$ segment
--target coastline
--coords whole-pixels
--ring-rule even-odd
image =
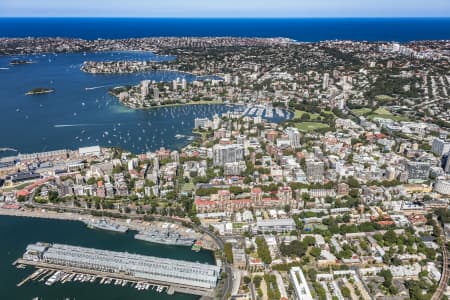
[[[222,105],[229,104],[219,100],[208,101],[204,100],[196,101],[192,101],[185,103],[179,103],[163,105],[159,105],[146,107],[135,107],[125,104],[127,103],[122,102],[115,97],[120,104],[129,109],[138,110],[156,109],[160,108],[171,107],[175,107],[189,105]],[[230,104],[232,105],[234,105],[235,104]]]
[[[35,218],[51,220],[70,221],[85,222],[93,219],[98,220],[102,218],[89,215],[84,215],[68,212],[58,212],[42,209],[27,210],[19,209],[10,209],[0,208],[0,217],[4,216],[26,218]],[[151,222],[140,220],[136,220],[130,219],[126,220],[115,218],[114,217],[113,222],[129,228],[129,230],[138,232],[148,230],[149,228],[160,227],[164,224],[176,224],[176,231],[185,230],[188,228],[172,222],[151,221]],[[203,244],[202,248],[209,251],[215,251],[216,246],[207,234],[202,234],[193,230],[192,233],[197,240],[202,240]]]

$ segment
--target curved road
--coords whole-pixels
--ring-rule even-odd
[[[71,207],[42,204],[35,203],[30,199],[33,199],[35,191],[30,194],[27,205],[35,208],[41,208],[53,210],[63,209],[66,211],[72,211],[70,212],[89,214],[94,210],[90,209],[78,207]],[[225,281],[221,299],[223,300],[227,299],[227,295],[228,295],[232,287],[232,273],[231,266],[225,261],[223,261],[223,267],[227,277]],[[222,239],[208,229],[198,225],[192,224],[194,229],[205,234],[211,237],[219,248],[220,250],[224,251],[224,243]],[[166,221],[171,222],[181,223],[181,220],[172,218],[167,216],[154,216],[156,220],[162,220]],[[134,215],[123,213],[117,213],[125,218],[140,219],[143,217],[140,215]]]
[[[440,226],[441,237],[443,241],[443,269],[440,282],[438,287],[431,299],[432,300],[439,300],[443,297],[443,293],[445,292],[449,278],[449,273],[448,266],[449,262],[447,246],[446,241],[446,237],[443,228]]]
[[[224,260],[223,263],[224,268],[225,272],[227,275],[226,280],[225,280],[221,298],[222,300],[226,300],[230,290],[232,287],[232,279],[233,281],[232,274],[233,276],[232,271],[230,266],[226,260]],[[194,229],[195,229],[203,233],[208,235],[215,241],[219,248],[223,251],[224,249],[224,244],[223,240],[208,229],[205,228],[201,226],[194,225]]]

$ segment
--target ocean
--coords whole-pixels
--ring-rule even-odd
[[[0,37],[56,36],[65,37],[74,37],[87,39],[168,36],[228,36],[251,37],[285,37],[305,42],[312,42],[337,39],[375,41],[394,41],[405,42],[415,40],[425,40],[450,39],[450,18],[359,18],[279,19],[189,19],[153,18],[0,18]]]

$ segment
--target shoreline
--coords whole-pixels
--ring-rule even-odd
[[[108,220],[113,220],[113,222],[127,227],[131,231],[141,232],[149,229],[150,228],[161,227],[165,224],[170,224],[175,225],[174,230],[178,232],[182,231],[191,230],[190,234],[196,238],[196,240],[201,240],[203,243],[202,249],[209,251],[214,252],[217,247],[214,242],[210,239],[208,235],[197,232],[190,228],[182,226],[173,222],[150,221],[127,219],[128,220],[107,217]],[[34,218],[50,220],[70,221],[85,222],[93,219],[98,220],[103,218],[90,215],[84,215],[68,212],[61,213],[43,209],[26,210],[22,209],[10,209],[0,208],[0,217],[3,216],[23,218]],[[90,230],[96,230],[95,228]],[[157,242],[152,244],[158,244]]]
[[[159,105],[147,107],[135,107],[128,105],[125,103],[118,100],[117,97],[114,97],[120,104],[129,109],[138,110],[156,109],[160,108],[171,107],[176,107],[188,105],[236,105],[234,104],[228,103],[221,101],[208,101],[204,100],[196,101],[191,101],[187,103],[180,103],[163,105]]]

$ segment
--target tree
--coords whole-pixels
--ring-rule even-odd
[[[271,254],[270,256],[270,251],[266,242],[264,238],[260,237],[257,237],[255,241],[257,245],[257,251],[258,255],[265,264],[270,264],[272,261]]]
[[[253,282],[256,288],[259,288],[261,284],[262,281],[262,277],[258,275],[257,275],[253,277]]]
[[[342,286],[341,293],[342,291],[342,296],[345,296],[343,297],[349,298],[351,295],[351,293],[348,287],[344,286],[343,288]]]
[[[389,244],[392,244],[396,242],[397,240],[397,236],[393,230],[387,230],[383,236],[383,240]]]
[[[48,194],[49,201],[53,203],[58,202],[58,192],[54,191],[49,191]]]
[[[280,250],[282,254],[282,255],[287,256],[301,257],[305,255],[307,251],[308,247],[307,243],[303,241],[295,240],[288,245],[282,244],[280,246]]]
[[[314,237],[312,236],[306,236],[303,240],[308,246],[311,246],[315,245],[316,241]]]
[[[316,258],[320,256],[321,252],[321,249],[317,247],[313,247],[310,252],[311,255]]]
[[[317,272],[314,268],[310,268],[308,271],[308,276],[311,281],[314,282],[316,281],[317,273]]]
[[[390,270],[388,269],[386,269],[379,272],[378,275],[384,278],[383,286],[388,289],[392,286],[392,282],[393,276]]]
[[[251,278],[247,276],[244,276],[243,280],[246,285],[247,285],[251,282]]]
[[[227,262],[232,264],[233,262],[233,261],[232,244],[228,242],[224,244],[224,253],[227,260]]]
[[[301,121],[309,121],[311,118],[310,114],[306,113],[304,113],[300,118]]]
[[[285,205],[284,209],[286,213],[289,213],[291,209],[290,205]]]
[[[357,189],[352,189],[349,191],[349,195],[353,198],[358,198],[359,196],[359,190]]]
[[[353,176],[348,178],[347,183],[348,184],[350,188],[360,188],[360,185],[358,181],[355,177],[354,178]]]
[[[87,184],[90,185],[94,185],[96,182],[97,181],[95,177],[91,177],[87,180]]]

